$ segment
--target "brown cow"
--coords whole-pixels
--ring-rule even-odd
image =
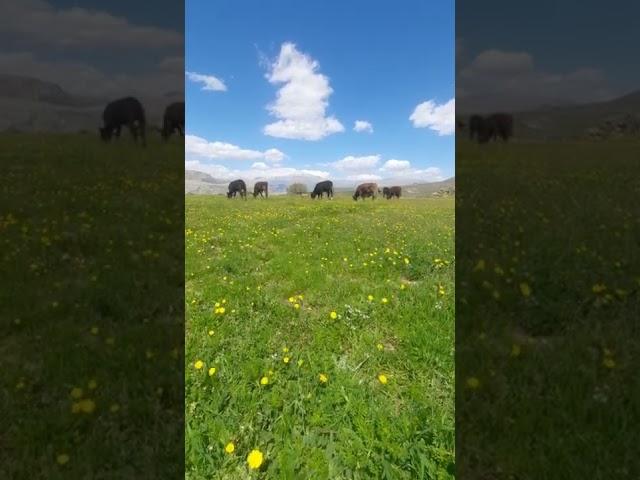
[[[255,199],[258,195],[258,193],[261,197],[265,197],[268,198],[268,182],[265,181],[255,182],[253,196]]]
[[[384,187],[383,190],[383,195],[386,199],[390,199],[394,197],[394,196],[399,199],[401,195],[401,190],[402,190],[400,186],[394,186],[392,187]]]
[[[360,198],[364,199],[370,197],[375,200],[376,193],[380,193],[377,183],[365,183],[358,185],[352,199],[356,201]]]

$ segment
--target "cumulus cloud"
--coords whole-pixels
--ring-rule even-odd
[[[342,172],[349,172],[369,170],[377,166],[380,160],[380,155],[356,156],[350,155],[328,165],[332,167],[336,170]]]
[[[567,72],[552,72],[538,69],[532,56],[526,52],[505,51],[491,48],[480,53],[465,65],[458,69],[456,84],[457,96],[461,101],[466,113],[505,110],[517,111],[531,109],[546,105],[574,104],[608,100],[615,96],[604,74],[598,69],[586,67]]]
[[[363,173],[364,174],[347,175],[345,178],[346,180],[360,182],[375,182],[381,180],[382,178],[380,175]]]
[[[311,169],[300,169],[292,167],[276,166],[270,166],[262,162],[257,162],[247,169],[239,169],[229,168],[224,165],[206,162],[199,160],[190,159],[185,161],[185,169],[198,171],[210,174],[214,178],[226,181],[241,178],[250,183],[257,180],[280,181],[285,183],[297,181],[305,183],[313,183],[330,177],[329,172]]]
[[[76,7],[64,9],[55,7],[43,0],[22,0],[18,1],[1,2],[0,29],[3,33],[11,35],[14,41],[14,46],[36,45],[69,49],[94,49],[98,48],[121,49],[155,49],[160,50],[170,48],[181,50],[184,45],[183,35],[178,32],[156,27],[136,25],[124,18],[115,16],[105,12]]]
[[[263,160],[272,163],[278,163],[286,158],[284,153],[276,149],[270,149],[264,152],[256,150],[244,149],[238,146],[228,143],[216,141],[212,142],[200,137],[193,135],[185,135],[185,154],[198,156],[211,159],[224,160]]]
[[[318,62],[309,56],[297,50],[296,46],[291,43],[284,43],[277,58],[268,67],[267,80],[273,85],[282,85],[277,93],[276,100],[267,106],[269,113],[279,120],[265,126],[263,131],[266,135],[282,138],[316,141],[332,134],[344,131],[343,125],[333,116],[327,116],[326,111],[329,104],[328,100],[333,91],[330,86],[328,77],[318,72],[319,68]]]
[[[405,171],[411,168],[411,165],[409,161],[404,160],[390,159],[384,163],[380,170],[384,172],[400,172]]]
[[[410,118],[415,128],[428,128],[435,131],[441,136],[454,134],[455,130],[455,98],[451,98],[448,102],[439,105],[432,100],[429,100],[419,104],[415,109]]]
[[[356,120],[354,126],[353,130],[357,132],[364,132],[373,133],[373,128],[371,123],[367,121],[360,120]]]
[[[188,79],[196,83],[202,84],[202,90],[207,91],[226,91],[227,88],[223,81],[212,75],[208,75],[192,72],[185,72]]]

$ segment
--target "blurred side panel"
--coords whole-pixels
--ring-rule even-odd
[[[120,1],[2,0],[0,26],[0,352],[2,375],[0,392],[0,479],[48,478],[97,479],[184,478],[183,372],[184,304],[184,165],[184,112],[184,22],[184,2],[158,1],[152,4]],[[171,103],[175,114],[164,115]]]
[[[456,75],[457,105],[456,174],[457,178],[456,231],[456,392],[456,433],[457,477],[461,479],[639,479],[640,407],[639,352],[640,218],[638,214],[640,141],[640,71],[636,59],[638,4],[619,2],[605,6],[600,2],[520,2],[459,0],[456,7]]]

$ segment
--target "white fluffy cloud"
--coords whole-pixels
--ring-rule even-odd
[[[351,155],[330,164],[328,164],[336,170],[342,172],[359,172],[373,169],[377,166],[380,160],[380,155],[358,156],[353,156]]]
[[[278,163],[286,158],[284,153],[276,149],[270,149],[264,152],[255,150],[245,149],[235,145],[228,143],[216,141],[212,142],[200,137],[192,135],[185,135],[185,154],[198,156],[211,159],[226,160],[262,160],[273,163]]]
[[[483,51],[465,64],[459,66],[456,84],[457,95],[465,109],[464,113],[506,110],[527,110],[546,105],[560,105],[568,103],[582,103],[609,100],[615,95],[604,74],[599,70],[592,68],[581,68],[567,72],[549,72],[537,68],[533,58],[529,53],[493,49]]]
[[[415,128],[429,128],[437,133],[441,136],[454,134],[455,130],[455,98],[453,98],[443,104],[437,104],[432,100],[425,101],[416,107],[410,118]]]
[[[223,165],[210,163],[192,159],[185,161],[185,169],[198,171],[210,174],[214,178],[226,181],[241,178],[250,183],[257,180],[280,181],[286,183],[297,181],[305,183],[313,183],[321,180],[330,178],[329,172],[320,170],[306,169],[300,169],[291,167],[277,166],[269,166],[262,162],[256,162],[248,169],[235,169],[229,168]]]
[[[411,165],[409,161],[403,160],[391,159],[386,161],[382,167],[381,167],[380,171],[387,172],[402,172],[410,169]]]
[[[326,116],[329,97],[333,91],[326,76],[318,72],[319,66],[318,62],[307,55],[298,51],[295,45],[291,43],[284,43],[277,58],[268,66],[269,70],[266,76],[269,82],[275,85],[282,85],[277,93],[276,100],[267,106],[269,113],[278,119],[276,122],[266,125],[263,130],[266,135],[282,138],[308,140],[315,141],[332,134],[344,131],[343,125],[333,116]]]
[[[360,120],[356,120],[354,124],[354,126],[353,130],[357,132],[364,132],[373,133],[373,128],[371,123],[367,121]]]
[[[361,174],[349,175],[345,177],[346,180],[360,182],[375,182],[383,179],[382,178],[381,176],[376,174],[370,174],[365,173]]]
[[[177,32],[160,28],[133,24],[125,18],[115,16],[105,12],[90,10],[78,7],[59,9],[42,0],[21,0],[19,1],[1,1],[2,15],[0,15],[0,31],[13,37],[18,46],[31,45],[42,45],[48,47],[55,47],[84,49],[103,48],[117,48],[129,50],[135,48],[160,50],[170,48],[181,50],[184,45],[184,36]]]
[[[194,82],[203,84],[202,90],[207,91],[226,91],[227,88],[223,81],[212,75],[206,75],[194,72],[185,72],[188,79]]]

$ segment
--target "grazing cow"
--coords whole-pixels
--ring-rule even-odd
[[[260,181],[262,182],[256,182],[254,186],[253,198],[257,198],[258,194],[262,197],[264,197],[268,198],[268,182],[264,181]]]
[[[383,195],[386,199],[390,199],[394,197],[394,196],[399,199],[401,196],[401,187],[399,186],[395,186],[391,187],[384,187],[383,190]]]
[[[314,199],[318,196],[321,198],[323,198],[324,193],[327,193],[327,197],[329,198],[333,197],[333,185],[332,181],[326,180],[328,181],[323,181],[316,184],[311,194],[311,198]]]
[[[166,107],[163,118],[163,127],[160,133],[164,140],[167,140],[176,129],[184,138],[185,112],[185,106],[184,102],[175,102]]]
[[[352,199],[356,201],[360,198],[364,199],[370,197],[374,200],[378,191],[379,193],[378,185],[375,183],[365,183],[358,185]]]
[[[513,119],[512,115],[503,113],[495,113],[485,117],[477,115],[472,116],[469,123],[470,127],[470,139],[476,138],[479,143],[484,144],[491,140],[495,140],[499,137],[506,142],[513,134]]]
[[[247,190],[246,185],[244,181],[240,179],[233,181],[229,183],[227,197],[230,198],[234,197],[235,199],[237,193],[239,192],[242,198],[246,200],[247,196]]]
[[[125,97],[109,103],[105,108],[103,115],[104,126],[99,129],[102,140],[109,142],[113,135],[119,137],[123,125],[127,125],[136,143],[139,134],[142,140],[142,146],[146,145],[145,132],[146,124],[144,108],[136,98],[132,97]]]
[[[469,140],[473,140],[474,136],[477,136],[483,127],[484,121],[483,117],[479,115],[472,115],[470,118],[468,123],[469,127]]]

